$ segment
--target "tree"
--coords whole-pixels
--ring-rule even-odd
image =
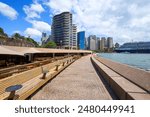
[[[2,29],[0,26],[0,34],[2,34],[3,36],[4,32],[3,27]]]
[[[27,38],[25,38],[25,40],[34,44],[36,46],[34,47],[39,47],[39,44],[33,39],[29,37]]]
[[[50,41],[43,46],[45,48],[56,48],[57,45],[56,44],[54,41]]]
[[[2,35],[6,37],[8,37],[8,35],[4,32],[3,28],[0,27],[0,35]]]
[[[23,37],[18,33],[14,33],[13,36],[15,39],[21,39]]]

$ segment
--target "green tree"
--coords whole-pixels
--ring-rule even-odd
[[[4,34],[4,32],[3,28],[0,27],[0,34]]]
[[[3,28],[0,27],[0,35],[2,35],[8,37],[8,35],[4,32]]]
[[[57,45],[56,44],[54,41],[50,41],[43,46],[45,48],[56,48]]]
[[[34,47],[39,47],[39,44],[33,39],[29,37],[27,38],[25,38],[25,40],[34,44],[36,46]]]
[[[16,39],[21,39],[23,37],[18,33],[14,33],[12,37],[14,37]]]

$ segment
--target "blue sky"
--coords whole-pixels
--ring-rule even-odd
[[[1,22],[0,20],[0,25],[5,31],[6,32],[10,35],[15,31],[22,31],[20,32],[24,31],[24,29],[30,26],[30,24],[26,22],[24,18],[26,17],[26,15],[23,11],[23,9],[22,9],[25,4],[29,4],[33,2],[29,0],[0,0],[0,2],[4,3],[8,5],[17,11],[18,13],[17,19],[13,20],[12,21],[11,17],[3,15],[4,14],[0,14],[0,18]],[[6,9],[1,9],[4,10]]]
[[[32,31],[33,28],[34,30],[33,25],[35,25],[41,23],[46,23],[46,26],[50,26],[48,28],[44,27],[47,28],[39,31],[42,32],[47,32],[49,35],[51,30],[50,27],[51,23],[50,12],[49,13],[50,9],[49,8],[41,5],[39,4],[42,4],[42,1],[38,1],[26,0],[0,0],[0,7],[2,7],[3,9],[1,9],[0,14],[0,27],[2,27],[6,33],[7,33],[10,37],[13,33],[18,32],[23,35],[26,36],[30,35],[32,37],[37,41],[40,41],[41,35],[39,34],[34,33],[34,32],[30,34],[30,31]],[[37,9],[39,9],[39,6],[45,10],[41,11],[40,10],[36,13],[41,17],[36,16],[32,18],[28,18],[28,14],[26,14],[25,9],[25,6],[30,6],[26,8],[26,9],[30,9],[30,8],[32,4],[36,4],[38,6]],[[4,8],[3,7],[9,7],[7,8],[6,8],[8,12],[10,11],[14,12],[15,11],[17,12],[13,14],[15,15],[8,14],[10,13],[5,13],[5,16],[4,14]],[[37,27],[36,27],[35,29],[37,28],[37,32],[40,27]],[[36,9],[28,11],[34,12],[34,10]],[[27,29],[30,29],[29,31],[29,33]],[[14,11],[12,11],[13,8]],[[11,7],[12,9],[10,9]],[[40,12],[42,11],[42,13]]]
[[[0,25],[5,31],[7,33],[11,36],[14,32],[18,32],[25,36],[30,36],[36,40],[36,41],[40,41],[42,31],[43,32],[47,32],[49,35],[51,32],[51,18],[55,15],[65,11],[69,11],[73,13],[73,21],[77,26],[79,31],[86,30],[86,36],[93,34],[99,36],[104,36],[102,35],[111,36],[114,38],[114,42],[125,43],[123,42],[138,41],[150,41],[150,4],[150,0],[0,0]]]

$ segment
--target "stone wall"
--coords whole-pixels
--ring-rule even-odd
[[[36,46],[32,43],[25,40],[17,39],[10,38],[2,36],[0,36],[0,45],[14,46],[28,47],[34,47]]]

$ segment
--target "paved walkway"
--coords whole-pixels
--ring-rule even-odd
[[[79,100],[84,100],[105,99],[112,99],[110,95],[100,79],[95,70],[90,60],[90,56],[86,56],[76,61],[67,68],[62,72],[55,78],[45,86],[32,97],[30,98],[36,100],[52,99],[56,100],[54,99],[60,100],[58,99],[67,100],[72,100],[70,99],[76,100],[81,99]]]

